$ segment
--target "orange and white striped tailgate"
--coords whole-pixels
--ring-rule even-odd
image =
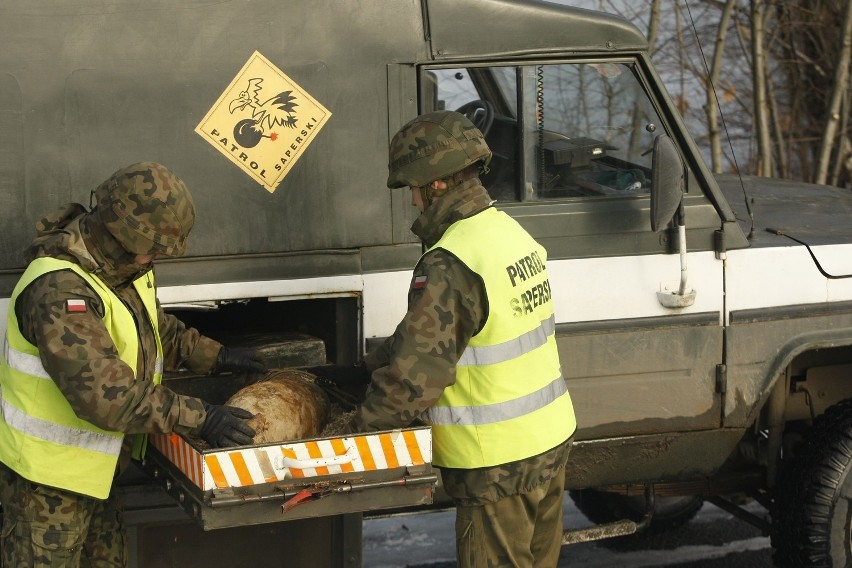
[[[245,448],[238,448],[202,453],[178,435],[163,435],[151,436],[151,443],[197,486],[204,490],[246,486],[282,481],[286,479],[311,478],[340,473],[361,472],[427,464],[432,461],[431,428],[417,428],[339,438],[333,438]]]

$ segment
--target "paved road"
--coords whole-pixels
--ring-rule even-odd
[[[687,525],[662,535],[636,536],[594,543],[586,543],[563,547],[558,568],[610,568],[614,566],[621,568],[772,568],[770,538],[762,536],[758,529],[709,504],[705,504],[696,517]],[[449,510],[408,516],[370,519],[364,521],[364,568],[455,568],[453,534],[454,513]],[[567,527],[575,528],[590,525],[589,521],[576,509],[566,496],[565,521]],[[756,505],[748,508],[753,514],[763,515],[765,510]]]

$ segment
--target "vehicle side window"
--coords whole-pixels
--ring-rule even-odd
[[[478,99],[479,95],[467,69],[459,68],[457,69],[440,69],[432,71],[426,74],[425,88],[431,96],[422,97],[425,108],[421,109],[422,112],[430,112],[434,110],[455,110],[470,101]]]
[[[543,199],[613,198],[646,195],[650,188],[653,140],[663,130],[661,122],[630,64],[589,62],[536,65],[441,69],[429,69],[422,84],[432,86],[421,93],[421,108],[458,110],[468,115],[482,131],[494,154],[489,173],[482,178],[494,198],[502,201],[523,201]]]

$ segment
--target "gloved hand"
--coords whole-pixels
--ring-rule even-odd
[[[339,386],[348,386],[369,384],[371,378],[371,374],[367,369],[365,364],[362,362],[355,365],[326,365],[306,368],[305,371],[315,375],[319,378],[330,382]]]
[[[260,354],[252,348],[236,348],[222,347],[217,357],[213,372],[215,374],[226,372],[238,372],[263,373],[267,371],[267,367]]]
[[[208,442],[213,447],[225,447],[252,444],[256,431],[243,421],[253,418],[253,414],[241,408],[221,405],[214,405],[204,402],[204,407],[207,414],[199,434],[201,438]]]

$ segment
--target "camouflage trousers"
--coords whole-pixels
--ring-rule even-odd
[[[0,538],[0,566],[9,568],[26,567],[45,568],[49,567],[90,568],[125,567],[127,562],[127,547],[119,499],[112,494],[107,500],[100,500],[46,486],[33,484],[0,463],[0,503],[3,511]]]
[[[486,502],[477,505],[456,504],[456,532],[458,568],[554,568],[557,564],[560,552],[563,527],[563,500],[565,484],[565,475],[554,475],[551,480],[523,493],[504,497],[494,502]]]

